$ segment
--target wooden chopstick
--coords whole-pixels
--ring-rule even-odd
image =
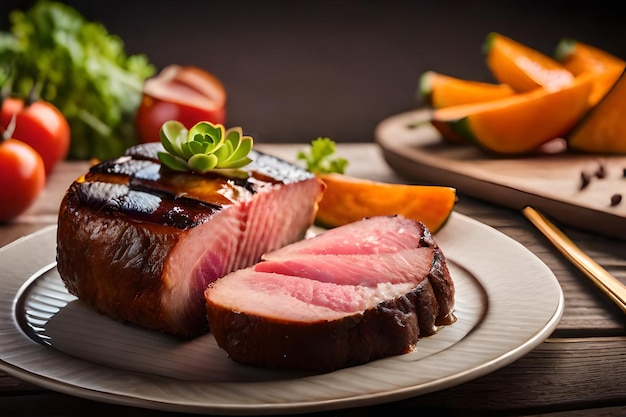
[[[530,206],[525,206],[522,211],[526,218],[531,221],[544,236],[550,240],[559,251],[580,270],[596,284],[611,300],[617,304],[624,313],[626,313],[626,286],[623,284],[585,253],[560,230],[542,214]]]

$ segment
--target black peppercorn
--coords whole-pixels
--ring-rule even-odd
[[[592,178],[590,174],[584,171],[582,171],[581,174],[581,179],[580,190],[581,190],[585,188],[590,184],[591,178]]]
[[[620,194],[615,194],[611,196],[610,204],[612,207],[617,205],[620,204],[620,203],[622,199],[622,195]]]

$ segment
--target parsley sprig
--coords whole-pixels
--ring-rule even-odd
[[[329,138],[321,137],[311,142],[311,145],[308,151],[302,151],[298,152],[297,157],[298,160],[302,160],[306,162],[306,168],[310,171],[317,174],[334,173],[344,174],[349,162],[344,158],[337,156],[333,157],[336,152],[336,143]]]

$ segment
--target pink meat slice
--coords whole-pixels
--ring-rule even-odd
[[[340,285],[347,285],[367,287],[377,287],[382,281],[392,284],[410,282],[428,276],[433,263],[434,247],[423,247],[412,249],[403,249],[393,253],[387,253],[360,255],[297,255],[290,259],[270,260],[258,263],[253,267],[256,272],[274,273]]]
[[[314,237],[300,241],[264,255],[264,260],[273,260],[289,258],[298,255],[324,255],[328,254],[337,255],[361,255],[387,253],[393,253],[399,250],[424,246],[424,241],[432,242],[432,237],[422,224],[400,216],[377,216],[368,218],[337,228],[331,229]]]
[[[237,362],[265,367],[325,371],[364,363],[376,359],[411,351],[420,337],[432,335],[442,326],[453,323],[454,286],[442,252],[424,225],[398,216],[367,219],[328,231],[316,237],[294,243],[267,254],[261,263],[229,274],[210,285],[205,292],[208,320],[216,342]]]
[[[209,300],[228,300],[227,308],[269,319],[299,323],[312,323],[320,321],[337,320],[343,318],[347,314],[362,314],[365,310],[376,307],[380,302],[399,297],[411,291],[415,284],[410,282],[393,283],[382,283],[376,286],[361,286],[343,285],[274,273],[256,272],[253,267],[235,272],[228,276],[230,282],[225,284],[215,283],[209,293]]]

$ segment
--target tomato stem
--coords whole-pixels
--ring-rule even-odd
[[[0,136],[0,143],[4,142],[12,137],[15,129],[16,123],[16,114],[13,114],[9,123],[6,129],[4,129],[4,130]]]
[[[39,100],[43,86],[43,80],[39,79],[35,82],[30,90],[28,95],[25,100],[25,106],[27,107]]]
[[[0,109],[1,109],[5,101],[11,94],[13,83],[13,76],[9,76],[4,84],[0,90]],[[16,114],[13,114],[9,123],[5,130],[4,128],[0,136],[0,143],[4,142],[12,137],[15,129],[16,123]]]

